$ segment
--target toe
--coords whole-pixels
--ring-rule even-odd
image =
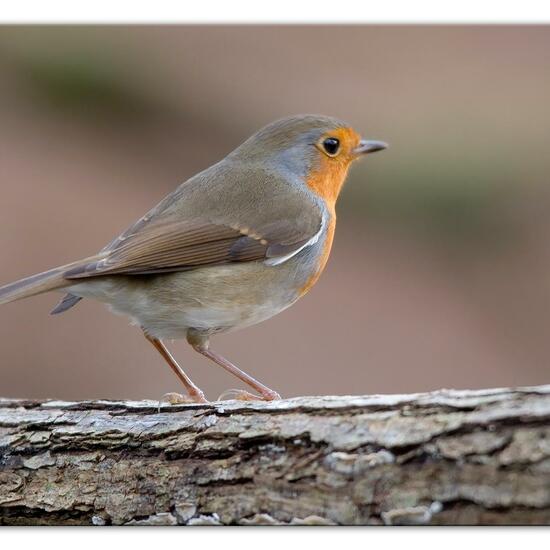
[[[269,390],[264,393],[263,398],[264,400],[271,401],[276,400],[280,400],[281,398],[280,394],[272,390]]]
[[[249,392],[245,390],[235,389],[230,389],[225,391],[218,397],[218,401],[228,400],[251,401],[269,401],[281,399],[281,397],[278,393],[271,390],[267,391],[262,395],[256,395]]]
[[[217,401],[229,400],[252,401],[263,400],[262,396],[258,396],[244,390],[234,389],[228,389],[221,394],[218,398]]]
[[[163,395],[158,403],[167,402],[172,405],[183,404],[204,403],[208,403],[208,402],[202,393],[194,395],[184,395],[174,392],[170,392]]]

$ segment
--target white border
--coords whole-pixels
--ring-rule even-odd
[[[188,0],[104,0],[88,1],[62,0],[19,0],[2,2],[0,22],[7,23],[208,23],[440,23],[540,23],[550,22],[550,3],[543,0],[524,0],[520,2],[507,0],[462,0],[458,2],[447,2],[440,0],[349,0],[345,3],[334,0],[277,0],[272,2],[255,0],[205,0],[199,3]]]
[[[84,1],[66,0],[19,0],[3,2],[0,12],[0,23],[130,23],[134,24],[217,23],[323,23],[327,24],[344,23],[449,23],[453,24],[492,23],[550,23],[550,2],[539,0],[505,1],[463,0],[456,2],[417,0],[371,0],[340,2],[333,0],[279,0],[269,3],[265,1],[237,0],[193,2],[189,0],[158,0],[146,2],[135,0]],[[497,547],[501,550],[540,543],[548,532],[544,529],[387,529],[381,528],[329,529],[301,528],[277,529],[184,529],[98,529],[15,529],[2,530],[1,537],[4,548],[20,548],[23,542],[34,542],[36,548],[61,550],[78,544],[81,549],[96,548],[100,538],[107,536],[110,541],[119,537],[121,543],[135,550],[186,547],[205,548],[216,539],[219,547],[228,550],[250,547],[267,548],[273,544],[295,544],[300,537],[305,543],[318,549],[337,546],[349,548],[377,547],[386,549],[393,546],[409,549],[462,549],[468,543],[475,547]]]
[[[390,528],[372,527],[289,527],[285,528],[277,527],[222,528],[214,527],[142,527],[102,528],[98,527],[80,528],[7,528],[2,531],[0,538],[5,548],[20,548],[26,543],[44,550],[73,550],[77,543],[79,550],[96,550],[98,544],[117,544],[133,550],[200,549],[216,548],[226,550],[260,549],[267,550],[300,543],[319,550],[339,548],[361,549],[368,548],[387,550],[399,549],[416,550],[462,550],[466,547],[477,548],[497,548],[501,550],[515,549],[519,547],[544,547],[548,528],[444,528],[440,527]]]

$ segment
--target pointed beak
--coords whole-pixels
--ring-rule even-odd
[[[358,156],[375,152],[388,148],[388,144],[382,141],[372,140],[361,140],[358,146],[354,149],[354,153]]]

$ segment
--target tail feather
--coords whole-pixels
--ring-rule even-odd
[[[0,305],[46,292],[63,288],[75,284],[72,281],[65,279],[64,275],[68,270],[89,262],[98,258],[94,256],[93,258],[88,258],[43,272],[14,282],[0,287]]]
[[[51,315],[59,314],[64,312],[76,305],[82,298],[69,293],[68,292],[61,300],[50,312]]]

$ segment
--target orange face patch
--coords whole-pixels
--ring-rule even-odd
[[[356,157],[354,150],[359,144],[360,140],[360,136],[351,128],[338,128],[323,135],[317,144],[319,152],[319,162],[315,169],[310,173],[306,181],[307,184],[314,192],[325,200],[329,209],[333,209],[337,198],[345,181],[350,164]],[[323,143],[328,138],[334,138],[338,140],[339,144],[338,152],[332,156],[326,153],[323,147]]]
[[[329,257],[335,232],[336,222],[335,203],[344,183],[351,162],[357,158],[354,149],[359,145],[360,137],[352,128],[340,128],[323,135],[317,145],[319,152],[320,160],[318,166],[310,174],[306,181],[308,187],[323,199],[329,211],[329,218],[326,229],[326,235],[322,253],[319,259],[318,267],[300,291],[301,296],[308,292],[317,281],[325,267]],[[334,138],[338,139],[340,146],[338,153],[330,157],[323,149],[323,141],[328,138]]]

